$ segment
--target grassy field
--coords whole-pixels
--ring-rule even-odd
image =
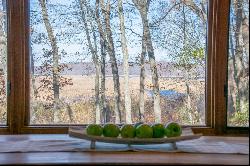
[[[185,80],[178,78],[172,79],[164,78],[160,78],[159,81],[161,91],[171,90],[182,95],[176,96],[161,96],[162,122],[167,122],[171,120],[178,121],[183,124],[198,124],[196,125],[204,124],[204,104],[205,106],[204,97],[205,87],[204,81],[196,80],[189,81],[191,97],[191,105],[193,106],[193,110],[186,110],[186,89]],[[94,88],[94,76],[66,76],[72,79],[73,85],[69,85],[62,88],[60,92],[60,98],[63,104],[59,112],[61,123],[82,123],[80,124],[95,123]],[[50,102],[43,98],[35,98],[31,95],[32,102],[31,103],[31,108],[32,114],[31,123],[36,124],[44,124],[53,123],[53,109],[48,106]],[[130,77],[130,87],[132,103],[132,116],[133,122],[139,121],[139,109],[138,105],[139,97],[139,77]],[[154,122],[153,103],[150,93],[152,85],[151,78],[147,77],[145,81],[145,122]],[[111,121],[114,121],[113,104],[113,82],[112,77],[107,77],[106,82],[106,93],[108,104],[111,114]],[[122,115],[124,111],[124,81],[123,77],[120,77],[121,90],[122,94]],[[42,78],[43,77],[36,77],[36,87],[38,87]],[[43,97],[50,93],[43,91],[38,94]]]
[[[71,78],[73,83],[73,85],[69,85],[64,87],[63,88],[60,92],[60,96],[63,98],[74,98],[78,96],[80,96],[93,97],[95,93],[94,90],[95,80],[94,76],[66,76],[67,78]],[[175,78],[160,78],[159,81],[160,86],[160,90],[173,90],[180,93],[186,93],[186,89],[185,82],[183,79]],[[195,80],[191,80],[190,82],[189,80],[191,93],[204,94],[205,90],[205,86],[204,88],[205,82],[203,81]],[[135,96],[139,94],[139,84],[140,78],[138,77],[130,77],[130,88],[131,94]],[[106,96],[111,97],[113,96],[113,81],[112,77],[107,77],[106,80]],[[145,82],[145,90],[151,90],[152,84],[151,78],[146,77]],[[120,86],[122,94],[123,96],[124,88],[124,81],[123,77],[120,77]],[[36,87],[38,87],[42,78],[43,77],[37,77],[36,80]],[[39,92],[41,96],[43,96],[47,94],[44,90],[44,95],[43,92]],[[148,95],[144,96],[147,97]]]
[[[161,96],[162,122],[165,123],[169,121],[177,121],[183,124],[190,125],[204,125],[205,121],[205,83],[201,80],[190,80],[191,100],[192,110],[188,110],[186,106],[187,105],[186,88],[185,81],[182,79],[174,78],[159,78],[160,86],[160,91],[169,90],[173,90],[178,93],[183,95],[178,97],[170,96]],[[94,76],[66,76],[72,79],[73,85],[69,85],[62,88],[60,92],[60,98],[63,102],[59,111],[60,124],[68,124],[72,123],[81,124],[95,123],[94,87]],[[54,114],[51,105],[52,101],[48,101],[41,98],[53,92],[51,91],[39,91],[40,98],[34,98],[31,88],[31,124],[54,124],[53,118]],[[139,99],[138,95],[139,93],[139,77],[130,77],[130,87],[132,102],[132,118],[133,122],[139,121],[139,105],[138,107]],[[145,89],[145,121],[150,123],[154,123],[153,101],[151,96],[147,93],[151,90],[152,83],[151,82],[151,78],[146,78]],[[228,115],[228,124],[232,126],[248,126],[249,120],[249,104],[247,103],[243,106],[246,107],[245,111]],[[111,115],[111,121],[115,120],[113,109],[113,82],[112,77],[107,77],[106,82],[106,92],[108,105]],[[6,108],[6,102],[1,102],[0,107],[0,124],[6,124],[7,119]],[[124,78],[120,78],[122,97],[122,113],[124,118],[124,88],[123,84]],[[43,77],[36,77],[36,87],[40,86],[40,81]]]

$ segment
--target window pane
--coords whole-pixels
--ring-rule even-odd
[[[131,0],[122,2],[123,12],[118,9],[118,1],[111,1],[110,13],[102,11],[100,5],[96,5],[94,0],[89,1],[61,0],[46,1],[42,0],[31,0],[30,10],[31,24],[31,54],[30,83],[31,87],[30,96],[31,124],[67,124],[71,123],[82,124],[111,122],[116,123],[134,123],[140,121],[144,121],[148,123],[159,122],[166,123],[170,121],[174,121],[187,125],[205,125],[205,79],[207,11],[207,1],[201,0],[193,0],[184,3],[180,0],[174,0],[170,1],[160,0],[151,1],[148,8],[142,11],[143,1]],[[104,6],[108,6],[106,0]]]
[[[229,126],[245,126],[243,127],[249,126],[249,0],[232,0],[230,8],[230,17],[229,46],[228,69],[228,117],[227,121]]]
[[[6,1],[4,0],[0,0],[0,125],[2,124],[6,124],[7,116],[7,99],[6,92],[7,74],[7,40],[6,23],[7,25],[6,16]]]

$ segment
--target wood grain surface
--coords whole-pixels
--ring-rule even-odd
[[[152,152],[96,152],[47,152],[25,153],[0,153],[0,165],[5,165],[14,164],[19,165],[23,164],[30,165],[97,165],[249,165],[249,155],[231,154],[216,154],[194,153],[174,153]],[[0,135],[0,142],[3,143],[6,141],[33,140],[38,140],[65,139],[66,135],[60,134],[28,134],[24,135]],[[213,141],[231,143],[238,143],[249,144],[249,137],[229,137],[207,136],[203,137],[208,143]]]

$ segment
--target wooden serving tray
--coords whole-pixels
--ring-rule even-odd
[[[201,134],[193,134],[191,130],[192,129],[183,129],[182,131],[182,135],[178,137],[174,137],[168,138],[167,137],[161,138],[124,138],[120,137],[120,136],[116,138],[110,137],[99,136],[95,136],[87,135],[85,129],[82,127],[69,127],[69,129],[68,133],[70,137],[73,137],[91,141],[90,147],[91,149],[95,149],[95,142],[115,143],[116,144],[128,144],[129,148],[131,144],[137,145],[141,145],[156,144],[171,143],[174,149],[177,149],[176,142],[188,140],[197,139],[201,137],[203,135]]]

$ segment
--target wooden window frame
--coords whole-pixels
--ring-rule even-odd
[[[8,79],[11,83],[11,90],[8,97],[8,106],[7,127],[0,127],[0,134],[46,134],[62,134],[68,132],[68,125],[35,125],[31,126],[28,124],[29,120],[29,100],[30,96],[29,91],[30,86],[29,69],[29,0],[7,0],[8,26]],[[230,0],[209,0],[208,24],[207,53],[206,90],[206,127],[191,127],[195,133],[202,133],[205,135],[248,135],[248,127],[227,127],[227,116],[225,88],[227,84],[227,67],[228,45],[228,35]]]

